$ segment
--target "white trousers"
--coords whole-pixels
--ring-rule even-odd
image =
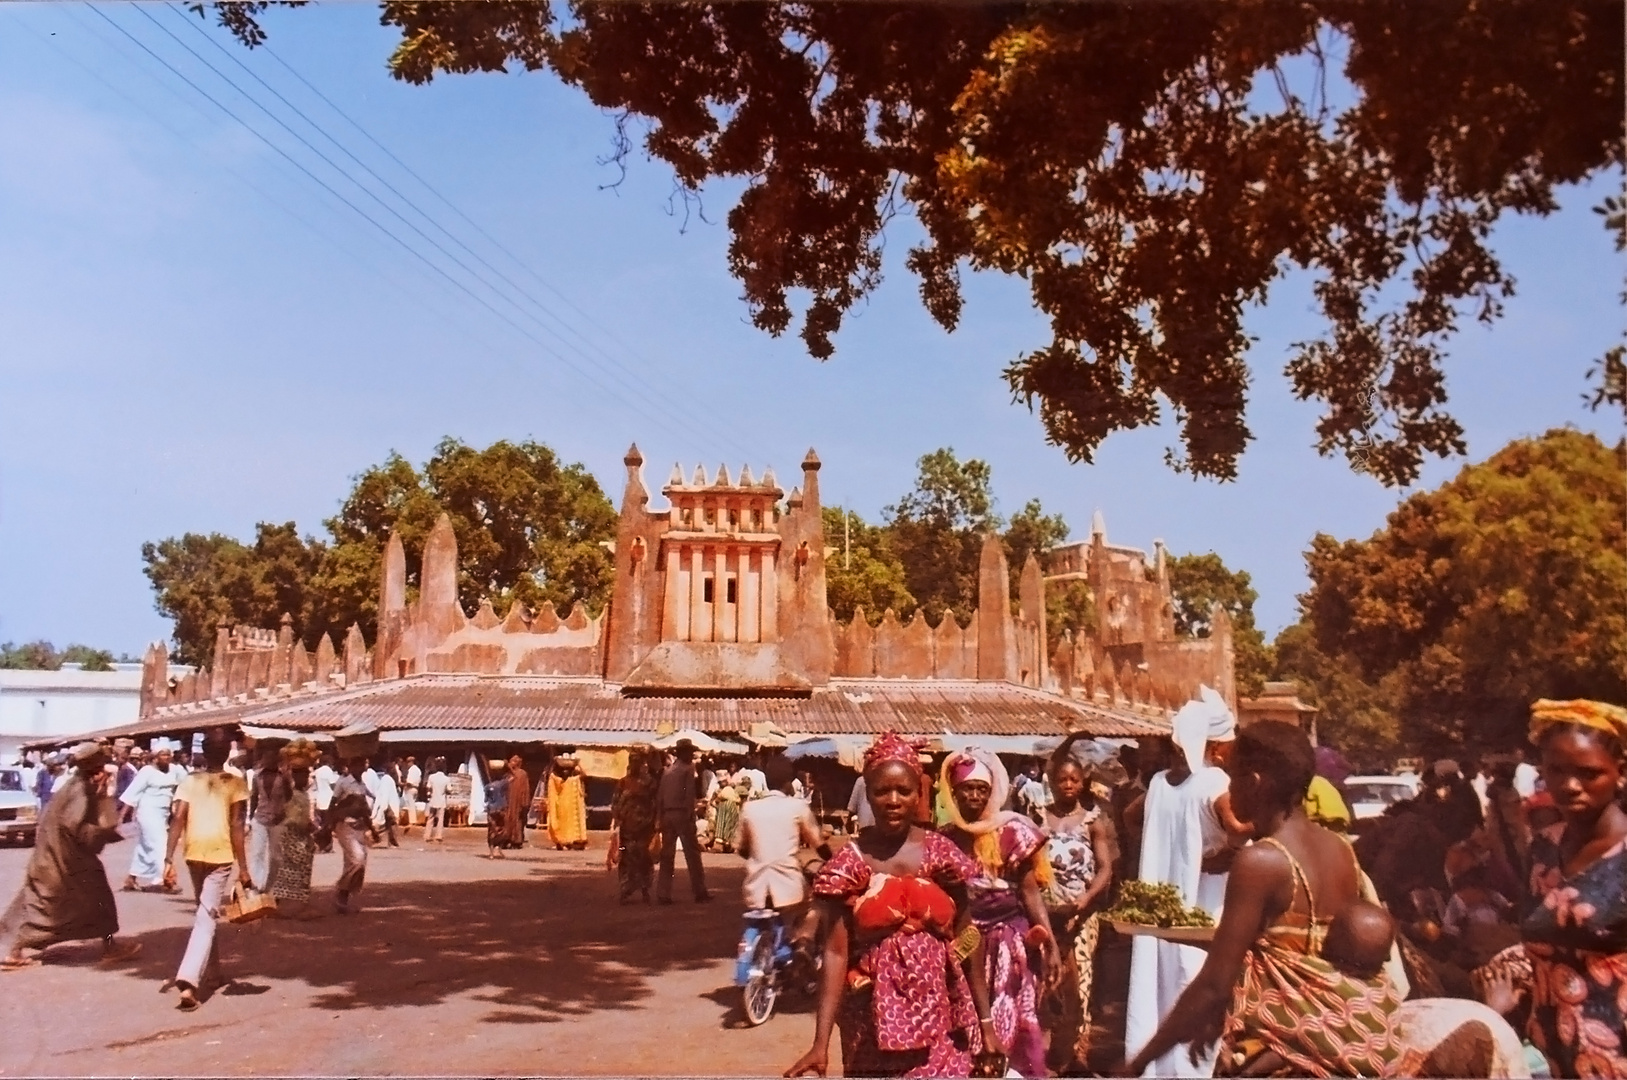
[[[199,986],[206,967],[218,975],[219,966],[215,948],[217,921],[220,910],[231,893],[235,864],[211,864],[187,862],[198,903],[190,938],[175,979],[178,985],[196,990]]]

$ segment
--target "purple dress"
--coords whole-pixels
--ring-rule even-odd
[[[1046,846],[1047,836],[1026,817],[1012,813],[991,833],[977,839],[978,862],[986,848],[991,865],[998,853],[999,872],[979,864],[977,876],[968,882],[972,919],[984,937],[991,1015],[998,1038],[1007,1051],[1010,1067],[1024,1077],[1046,1077],[1044,1032],[1038,1016],[1038,983],[1030,960],[1026,936],[1031,926],[1021,893],[1021,870]]]

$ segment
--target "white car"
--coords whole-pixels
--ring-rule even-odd
[[[1343,785],[1348,804],[1353,816],[1353,824],[1379,817],[1392,805],[1415,796],[1418,790],[1418,780],[1412,777],[1385,775],[1349,776]]]
[[[16,837],[28,845],[34,842],[37,823],[37,804],[33,791],[27,790],[26,775],[21,769],[14,767],[0,767],[0,841],[9,841]]]

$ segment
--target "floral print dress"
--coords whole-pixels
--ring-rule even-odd
[[[977,1014],[962,967],[954,959],[951,947],[957,910],[945,887],[966,883],[979,875],[981,869],[948,838],[930,831],[924,835],[921,867],[914,877],[893,876],[873,870],[853,843],[841,848],[815,878],[815,895],[846,903],[852,916],[846,991],[838,1012],[844,1075],[871,1077],[969,1077],[973,1056],[981,1047]]]
[[[1627,1079],[1627,839],[1592,864],[1568,878],[1563,871],[1564,857],[1554,837],[1540,834],[1532,840],[1531,907],[1522,925],[1525,951],[1532,968],[1531,1014],[1527,1034],[1533,1044],[1546,1056],[1554,1076]]]
[[[1044,1035],[1038,1015],[1038,990],[1036,974],[1030,963],[1027,936],[1031,926],[1021,893],[1021,872],[1046,846],[1046,835],[1027,818],[1012,813],[997,829],[978,840],[979,854],[986,843],[991,849],[990,861],[997,857],[1001,868],[997,874],[984,865],[968,883],[972,919],[984,937],[991,1016],[997,1036],[1006,1049],[1011,1068],[1025,1077],[1046,1077]]]

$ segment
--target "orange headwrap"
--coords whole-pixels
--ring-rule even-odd
[[[1529,738],[1533,743],[1537,742],[1546,728],[1556,723],[1572,723],[1595,729],[1612,735],[1627,744],[1627,710],[1612,704],[1582,699],[1567,701],[1540,699],[1533,704]]]

